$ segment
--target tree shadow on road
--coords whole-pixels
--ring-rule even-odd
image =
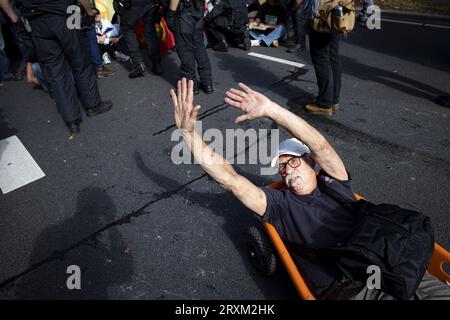
[[[115,205],[112,200],[104,190],[96,187],[89,187],[80,191],[78,195],[77,210],[74,216],[54,225],[48,227],[42,231],[35,241],[34,248],[29,258],[30,272],[15,282],[14,289],[14,296],[27,299],[108,299],[108,288],[126,283],[130,280],[133,272],[133,258],[126,250],[126,246],[118,229],[114,226],[100,233],[95,232],[114,220]],[[67,268],[72,265],[77,265],[81,270],[81,290],[68,290],[66,283],[67,279],[71,274],[66,274]],[[83,239],[82,237],[90,234],[94,235]]]
[[[259,227],[259,221],[229,192],[224,192],[219,195],[216,193],[207,193],[201,192],[185,187],[178,191],[176,195],[190,202],[195,205],[202,207],[224,220],[223,230],[233,244],[235,249],[240,255],[243,261],[254,281],[260,288],[266,299],[297,299],[296,293],[288,277],[281,264],[279,266],[278,272],[270,278],[261,277],[249,261],[247,248],[244,239],[244,235],[249,226],[255,225]],[[182,187],[180,183],[166,176],[156,172],[149,168],[145,163],[139,152],[135,152],[134,156],[137,166],[147,178],[164,190],[161,194],[167,194]],[[267,183],[267,180],[259,176],[246,176],[257,185],[263,185]],[[154,195],[158,198],[158,193]]]

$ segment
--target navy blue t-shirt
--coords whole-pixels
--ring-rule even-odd
[[[262,188],[266,195],[267,201],[267,208],[261,219],[269,222],[274,226],[283,240],[293,243],[318,247],[327,246],[335,246],[344,239],[357,223],[355,217],[334,200],[316,188],[311,195],[297,195],[289,190],[275,190],[267,188]],[[335,267],[326,266],[313,263],[294,253],[293,257],[311,290],[320,298],[342,277],[342,273]],[[318,184],[323,183],[347,199],[356,201],[351,185],[351,180],[341,181],[333,178],[321,171],[318,176]]]

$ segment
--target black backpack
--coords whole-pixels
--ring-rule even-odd
[[[322,184],[319,189],[355,215],[358,219],[358,223],[345,239],[335,247],[317,248],[310,248],[306,251],[315,252],[315,255],[333,262],[351,281],[366,284],[369,275],[367,271],[368,266],[372,265],[379,266],[381,273],[381,290],[397,299],[405,300],[411,298],[416,291],[425,273],[434,250],[434,235],[430,218],[417,211],[402,208],[396,205],[386,204],[376,205],[365,200],[351,201],[345,199],[332,189]]]

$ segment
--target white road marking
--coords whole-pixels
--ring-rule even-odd
[[[251,51],[248,55],[272,61],[289,65],[300,68],[304,67],[306,65],[295,62],[283,59],[277,58],[270,56],[252,52]]]
[[[431,24],[414,22],[408,21],[397,20],[391,19],[386,19],[382,18],[381,21],[391,22],[396,23],[404,24],[417,25],[427,27],[441,28],[446,29],[450,29],[450,26],[440,25]]]
[[[3,193],[5,194],[37,180],[45,176],[45,174],[40,168],[33,158],[17,137],[18,136],[13,136],[6,139],[0,140],[0,187]]]

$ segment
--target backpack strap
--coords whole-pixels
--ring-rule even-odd
[[[367,212],[367,206],[372,205],[368,201],[361,199],[357,201],[355,200],[350,200],[344,197],[334,189],[328,186],[324,182],[319,181],[318,186],[319,190],[328,196],[348,211],[355,217],[360,218],[363,214]]]

